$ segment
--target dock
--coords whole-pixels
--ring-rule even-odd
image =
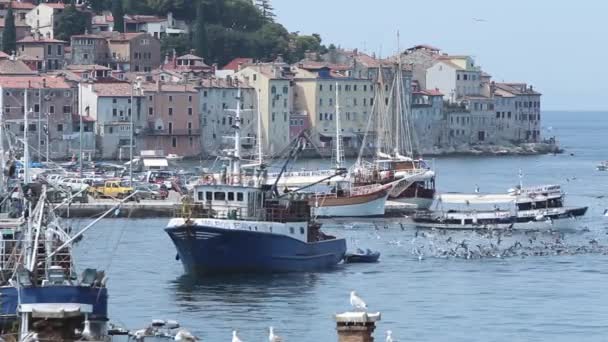
[[[107,218],[166,218],[173,217],[177,211],[181,206],[181,196],[175,192],[170,192],[169,198],[162,200],[150,200],[128,201],[120,205],[120,208]],[[119,203],[116,199],[93,199],[90,195],[88,203],[72,203],[68,206],[65,205],[57,210],[58,214],[65,218],[93,218],[102,213],[111,209]]]

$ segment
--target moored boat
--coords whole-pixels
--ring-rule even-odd
[[[585,215],[588,207],[564,207],[564,194],[559,185],[548,185],[528,188],[517,187],[506,194],[443,194],[438,197],[440,205],[456,204],[465,205],[466,209],[451,209],[427,212],[418,212],[411,217],[417,227],[451,229],[537,229],[546,228],[554,224],[555,220],[570,219]]]
[[[350,187],[350,182],[337,183],[333,193],[317,195],[312,196],[309,201],[312,208],[313,217],[368,217],[383,216],[385,212],[386,201],[390,192],[393,187],[391,184],[385,185],[372,185],[366,186]]]

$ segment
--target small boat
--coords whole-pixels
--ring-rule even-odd
[[[376,217],[385,215],[386,200],[393,185],[370,185],[366,186],[352,187],[350,182],[338,182],[333,192],[312,197],[309,201],[312,208],[313,216],[320,217]]]
[[[356,252],[352,253],[346,253],[344,257],[344,263],[374,263],[378,262],[380,256],[380,252],[370,250],[370,249],[363,250],[359,248],[357,248]]]
[[[608,161],[603,161],[595,167],[599,171],[608,171]]]
[[[175,154],[168,154],[166,157],[167,160],[175,161],[179,161],[184,159],[184,156],[182,156]]]

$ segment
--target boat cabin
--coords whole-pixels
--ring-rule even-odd
[[[236,220],[257,220],[275,222],[283,222],[306,221],[310,218],[310,208],[305,200],[272,199],[269,191],[255,187],[247,186],[216,184],[206,184],[194,186],[194,202],[200,205],[215,218],[224,218]]]

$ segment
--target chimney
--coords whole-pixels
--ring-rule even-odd
[[[45,90],[46,86],[46,78],[43,78],[42,81],[42,86]]]
[[[160,78],[161,77],[157,78],[156,83],[156,87],[157,93],[160,93],[161,89],[161,85]]]
[[[41,39],[41,35],[39,30],[37,28],[34,32],[34,40],[39,40]]]
[[[338,334],[338,342],[374,342],[373,334],[376,327],[376,322],[380,321],[381,317],[380,313],[354,312],[348,312],[335,315],[336,327]]]

